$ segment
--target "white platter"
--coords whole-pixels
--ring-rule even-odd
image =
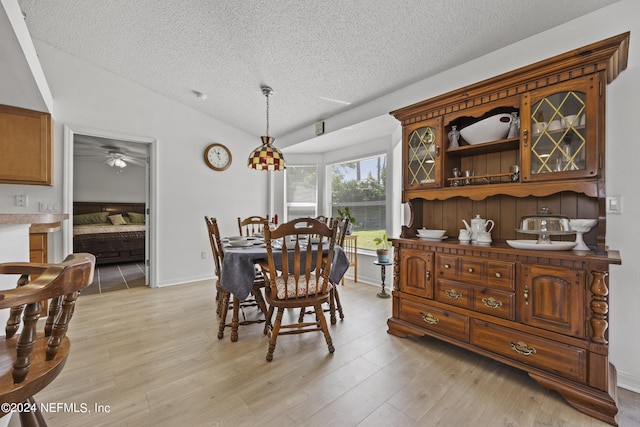
[[[421,237],[419,237],[420,240],[431,241],[440,241],[444,240],[448,238],[448,236],[443,236],[439,238]]]
[[[569,250],[573,248],[576,244],[576,242],[554,241],[549,242],[551,243],[540,243],[536,240],[506,240],[507,244],[512,247],[518,249],[539,250],[556,251]]]

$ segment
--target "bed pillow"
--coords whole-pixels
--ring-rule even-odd
[[[145,214],[132,212],[127,212],[128,219],[129,223],[136,224],[144,224],[145,222]]]
[[[73,224],[76,225],[99,224],[103,224],[108,222],[108,218],[109,214],[108,212],[98,212],[94,213],[82,214],[77,215],[73,215]]]
[[[118,214],[114,215],[108,216],[109,221],[114,225],[126,225],[127,223],[122,215],[123,214]]]

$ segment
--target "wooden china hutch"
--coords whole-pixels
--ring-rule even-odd
[[[625,33],[392,112],[403,125],[403,201],[411,207],[411,220],[394,243],[393,315],[388,321],[389,333],[399,336],[432,336],[523,370],[544,387],[559,392],[575,409],[617,426],[616,369],[608,360],[609,266],[622,263],[619,254],[606,246],[605,135],[605,87],[626,67],[630,33]],[[511,247],[506,240],[522,239],[521,218],[537,213],[543,208],[562,217],[598,220],[596,226],[583,237],[590,250],[545,250]],[[470,145],[462,138],[452,146],[447,136],[455,127],[460,130],[490,114],[510,114],[519,125],[507,138]],[[464,244],[457,239],[459,228],[477,215],[495,221],[491,245]],[[444,229],[449,238],[434,241],[417,238],[418,228]],[[572,242],[576,235],[561,235],[553,239]]]

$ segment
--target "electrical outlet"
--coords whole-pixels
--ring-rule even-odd
[[[18,207],[27,207],[28,205],[28,199],[27,195],[23,195],[16,195],[15,198],[15,205]]]

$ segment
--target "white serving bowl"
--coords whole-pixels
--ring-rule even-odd
[[[417,230],[419,237],[437,239],[441,238],[445,235],[446,231],[447,230],[441,230],[427,229],[423,228]]]
[[[460,130],[460,134],[465,141],[472,145],[504,139],[508,135],[512,119],[512,115],[510,114],[503,113],[491,116],[464,128]]]
[[[548,131],[552,131],[561,130],[562,128],[562,124],[560,120],[554,120],[550,122],[549,123],[547,129]]]
[[[569,222],[570,229],[573,231],[585,233],[589,232],[597,223],[599,221],[596,219],[570,219]]]
[[[241,239],[239,240],[229,240],[229,242],[228,243],[230,247],[242,247],[251,245],[254,243],[251,241],[249,241],[245,239]]]

